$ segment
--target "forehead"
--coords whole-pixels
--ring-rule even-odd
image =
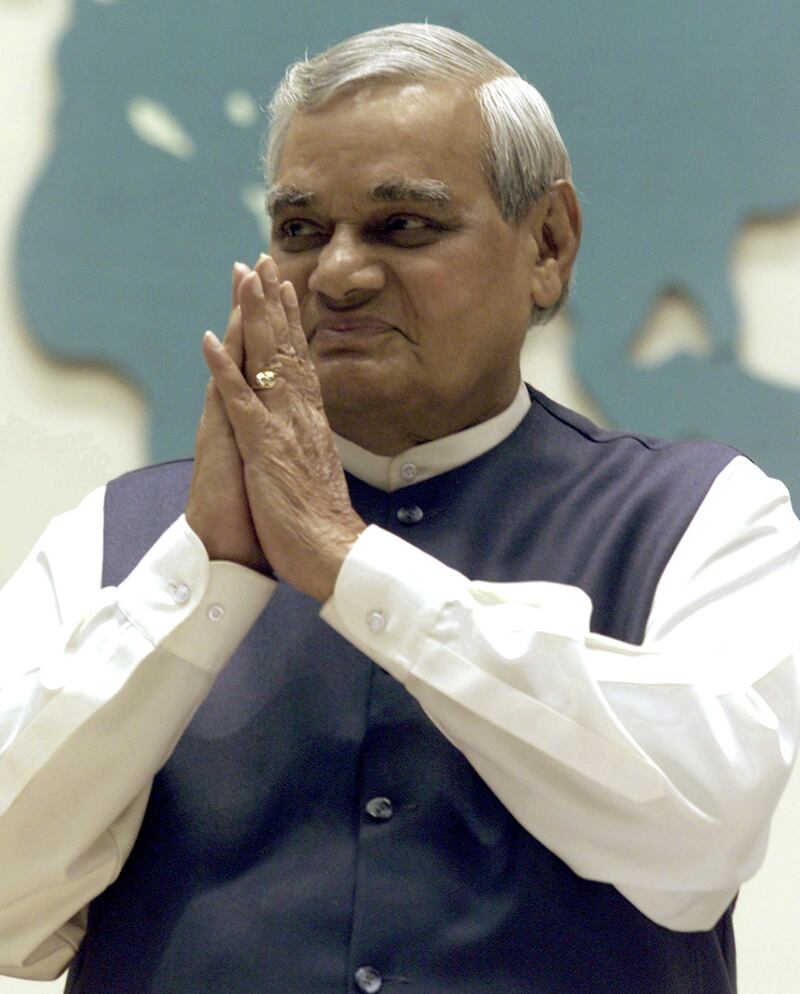
[[[376,187],[401,177],[409,180],[442,182],[459,200],[489,191],[482,168],[482,118],[473,93],[459,85],[381,82],[341,95],[318,111],[298,113],[289,128],[274,185],[312,191],[317,194],[341,192],[345,186],[350,196],[368,196]]]

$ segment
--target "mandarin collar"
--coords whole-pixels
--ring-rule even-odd
[[[505,440],[519,425],[531,407],[530,397],[524,381],[511,404],[504,411],[485,421],[456,433],[414,446],[395,456],[377,455],[334,433],[335,442],[345,469],[360,480],[386,492],[391,492],[436,476],[472,461]]]

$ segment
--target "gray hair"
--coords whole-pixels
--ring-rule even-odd
[[[534,203],[559,179],[572,179],[568,153],[549,108],[541,94],[504,61],[472,39],[449,28],[426,24],[400,24],[368,31],[345,40],[313,58],[296,61],[288,69],[269,106],[270,120],[264,162],[268,184],[277,174],[284,142],[295,113],[318,110],[341,93],[381,79],[457,80],[473,84],[484,123],[484,150],[482,167],[502,216],[508,223],[520,223]],[[559,310],[569,292],[566,286],[561,298],[552,308],[534,308],[533,323],[544,323]]]

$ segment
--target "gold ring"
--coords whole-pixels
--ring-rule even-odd
[[[277,375],[272,369],[267,369],[258,372],[255,377],[256,383],[253,389],[257,391],[264,390],[269,390],[275,387],[278,379]]]

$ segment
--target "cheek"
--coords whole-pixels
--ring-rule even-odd
[[[307,258],[305,252],[303,256],[275,251],[272,256],[278,267],[281,280],[287,280],[292,283],[298,298],[303,325],[308,331],[308,323],[312,320],[307,314],[309,304],[313,297],[308,290],[308,281],[314,268],[313,262]]]
[[[518,349],[530,318],[530,307],[523,280],[514,268],[516,260],[501,243],[495,253],[484,251],[482,246],[472,253],[459,252],[456,256],[429,261],[424,271],[420,269],[413,299],[419,302],[418,314],[424,355],[443,377],[452,381],[469,378],[475,370],[506,369],[511,355]]]
[[[308,278],[312,270],[313,266],[299,254],[283,253],[278,250],[271,250],[271,254],[278,268],[281,280],[287,280],[292,283],[299,295],[304,292],[307,285]]]
[[[481,288],[476,285],[476,277],[480,281],[481,275],[461,253],[438,253],[432,256],[414,258],[401,268],[397,267],[396,272],[406,296],[417,314],[422,318],[442,320],[454,319],[456,314],[474,306],[475,302],[483,296]]]
[[[419,272],[414,284],[413,300],[417,303],[418,312],[428,326],[432,324],[453,327],[473,326],[503,319],[503,315],[507,315],[512,296],[512,290],[508,269],[501,267],[485,253],[470,257],[460,253],[456,258],[439,260]]]

